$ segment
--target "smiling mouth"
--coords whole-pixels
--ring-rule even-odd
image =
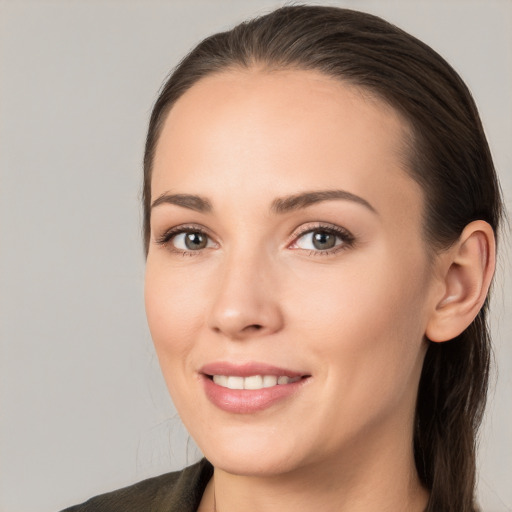
[[[272,406],[272,405],[297,395],[312,375],[261,363],[254,362],[242,364],[234,364],[227,362],[216,362],[203,366],[199,372],[202,376],[206,397],[218,408],[228,413],[243,414],[257,413]]]
[[[227,389],[240,390],[256,390],[294,383],[306,377],[299,376],[295,377],[268,375],[254,375],[245,377],[229,375],[207,375],[208,378],[218,385]]]

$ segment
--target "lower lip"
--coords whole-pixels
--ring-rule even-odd
[[[217,407],[227,412],[242,414],[248,414],[263,410],[289,397],[299,391],[308,379],[304,378],[296,382],[264,388],[256,390],[249,390],[231,389],[217,385],[209,378],[203,375],[204,387],[207,398]]]

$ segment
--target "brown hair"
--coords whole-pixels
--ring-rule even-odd
[[[409,173],[422,187],[427,198],[424,216],[425,241],[433,252],[447,247],[457,240],[466,224],[477,219],[487,221],[497,233],[502,211],[500,191],[489,149],[475,104],[467,87],[449,64],[427,45],[378,17],[355,11],[333,7],[294,5],[280,8],[268,14],[238,25],[231,30],[207,37],[181,61],[162,88],[151,115],[145,149],[143,201],[144,211],[144,244],[147,253],[150,233],[151,172],[156,144],[167,114],[178,98],[202,77],[231,68],[249,68],[257,65],[270,69],[291,69],[314,70],[365,89],[394,107],[409,123],[412,134],[409,159]],[[427,512],[468,512],[474,510],[476,435],[486,401],[490,359],[490,339],[486,319],[488,305],[487,300],[474,322],[455,339],[442,343],[429,343],[418,392],[414,438],[414,453],[419,478],[431,492]]]

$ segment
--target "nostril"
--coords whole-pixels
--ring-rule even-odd
[[[253,324],[248,326],[247,326],[242,330],[247,331],[258,331],[262,329],[264,327],[261,325],[257,324]]]

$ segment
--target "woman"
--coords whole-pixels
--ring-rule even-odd
[[[375,16],[332,7],[287,6],[202,41],[177,67],[161,91],[150,120],[144,163],[144,238],[147,257],[146,306],[149,325],[168,389],[185,425],[206,457],[198,465],[102,496],[68,510],[237,511],[339,510],[475,511],[475,438],[485,402],[490,350],[486,323],[487,295],[495,266],[495,241],[502,210],[499,187],[476,107],[465,85],[449,65],[426,45]]]

